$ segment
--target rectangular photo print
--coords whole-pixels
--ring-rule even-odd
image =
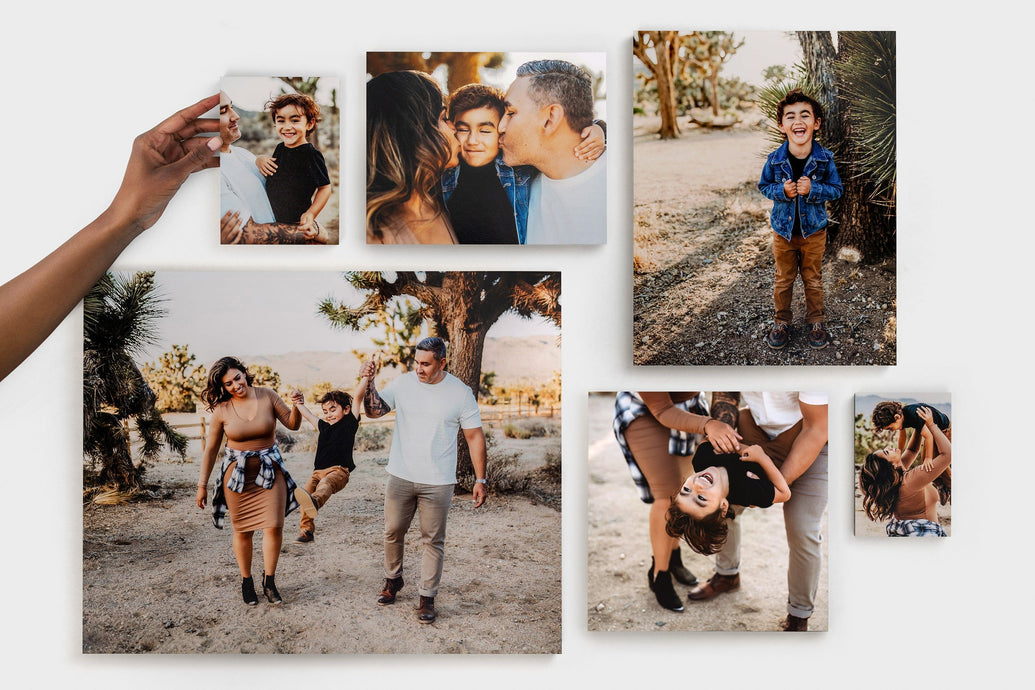
[[[895,365],[897,355],[896,222],[896,33],[863,31],[814,32],[639,31],[633,41],[633,363],[641,365]]]
[[[947,393],[868,393],[855,395],[854,449],[855,505],[854,535],[868,537],[948,537],[951,533],[951,395]]]
[[[220,243],[228,244],[339,244],[339,173],[340,91],[338,78],[313,76],[286,77],[226,76],[221,82],[220,133],[223,144],[220,154]]]
[[[588,631],[826,631],[828,627],[828,498],[827,394],[818,392],[590,392],[588,403]]]
[[[561,274],[546,272],[234,272],[162,271],[106,274],[85,299],[84,339],[83,652],[88,653],[236,654],[247,653],[462,653],[557,654],[561,652]]]
[[[371,52],[367,54],[367,168],[366,211],[368,244],[450,244],[557,245],[606,243],[606,53],[435,52]]]

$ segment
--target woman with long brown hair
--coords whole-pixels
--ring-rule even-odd
[[[282,600],[275,583],[274,577],[282,542],[284,517],[299,505],[293,496],[296,486],[285,466],[275,439],[277,420],[292,431],[299,428],[302,417],[297,405],[290,408],[272,389],[252,386],[253,377],[239,359],[224,356],[211,367],[202,398],[212,415],[206,441],[196,499],[199,508],[205,508],[208,481],[224,436],[227,442],[212,504],[214,525],[221,529],[228,511],[233,529],[233,550],[242,578],[242,596],[246,605],[258,604],[251,573],[253,536],[255,531],[262,530],[263,591],[270,604],[279,604]]]
[[[367,243],[386,244],[453,244],[458,243],[441,195],[441,177],[445,170],[458,164],[459,145],[453,126],[447,118],[444,97],[437,83],[427,74],[415,71],[396,71],[378,75],[367,82]]]
[[[910,468],[917,454],[921,434],[914,433],[906,450],[900,451],[895,445],[870,453],[865,460],[859,474],[859,482],[863,497],[863,508],[870,520],[877,522],[889,520],[886,529],[888,536],[948,536],[943,527],[939,524],[936,510],[939,503],[938,491],[931,483],[949,467],[951,460],[951,443],[935,422],[931,409],[921,406],[916,412],[935,441],[936,455],[930,468],[925,465]]]

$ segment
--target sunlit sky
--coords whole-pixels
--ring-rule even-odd
[[[802,60],[800,46],[793,32],[773,31],[734,31],[735,39],[744,40],[744,45],[722,66],[722,75],[728,78],[737,77],[748,83],[758,86],[763,83],[762,74],[764,69],[775,64],[781,64],[790,67]]]
[[[247,76],[227,76],[222,79],[220,89],[228,94],[235,105],[241,108],[251,111],[262,111],[267,101],[281,93],[293,91],[290,86],[277,77]],[[316,98],[317,102],[322,104],[331,102],[331,89],[338,89],[340,95],[339,81],[337,77],[321,77],[317,84]]]
[[[158,271],[155,277],[168,314],[158,321],[158,343],[143,354],[142,361],[154,361],[174,344],[187,344],[200,361],[207,363],[227,354],[276,355],[294,352],[326,350],[348,352],[352,349],[371,347],[370,335],[334,329],[317,311],[318,304],[327,296],[357,306],[362,300],[361,294],[350,286],[339,272],[278,271],[274,272],[215,271]],[[556,336],[560,330],[543,318],[525,319],[507,313],[489,330],[489,337],[538,335]]]

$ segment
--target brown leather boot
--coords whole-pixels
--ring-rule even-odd
[[[387,605],[394,604],[396,600],[396,594],[403,588],[404,584],[402,576],[392,579],[386,578],[384,588],[375,602],[379,605]]]
[[[423,624],[427,624],[431,623],[435,620],[437,615],[435,610],[434,597],[419,596],[418,621]]]
[[[785,620],[781,624],[781,630],[785,631],[800,632],[808,632],[808,618],[802,618],[788,614]]]
[[[723,593],[737,589],[740,585],[739,577],[739,573],[731,576],[723,575],[716,573],[705,584],[694,587],[688,594],[688,598],[695,601],[706,600]]]

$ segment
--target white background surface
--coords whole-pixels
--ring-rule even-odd
[[[75,312],[27,363],[0,384],[0,431],[7,474],[1,510],[8,542],[0,576],[3,609],[0,644],[5,677],[19,684],[46,677],[68,687],[199,687],[221,685],[393,687],[416,681],[428,687],[554,687],[564,683],[604,687],[695,686],[839,687],[986,684],[1010,677],[1023,686],[1032,613],[1030,511],[1026,511],[1030,450],[1021,437],[1030,426],[1030,275],[1032,271],[1031,168],[1030,25],[1001,2],[932,4],[929,14],[906,3],[877,0],[839,11],[830,3],[729,2],[581,3],[421,4],[409,0],[358,5],[266,2],[147,5],[96,1],[67,8],[44,2],[14,5],[5,12],[0,64],[8,97],[0,110],[3,136],[0,195],[4,211],[0,280],[6,280],[40,258],[105,208],[120,180],[132,138],[174,111],[214,91],[222,74],[338,74],[343,85],[342,244],[337,247],[221,247],[216,244],[217,172],[200,173],[177,196],[160,222],[128,248],[117,268],[322,269],[561,269],[564,273],[564,654],[552,657],[331,658],[105,657],[81,655],[81,315]],[[891,368],[631,368],[631,148],[630,143],[631,35],[637,28],[857,28],[898,30],[899,98],[899,365]],[[585,630],[586,391],[623,389],[826,389],[831,393],[830,632],[807,636],[768,634],[588,634]],[[609,244],[600,248],[368,247],[363,244],[364,51],[413,50],[607,50],[609,98]],[[953,538],[934,541],[862,541],[852,538],[851,399],[855,391],[942,389],[953,393],[956,448]]]

